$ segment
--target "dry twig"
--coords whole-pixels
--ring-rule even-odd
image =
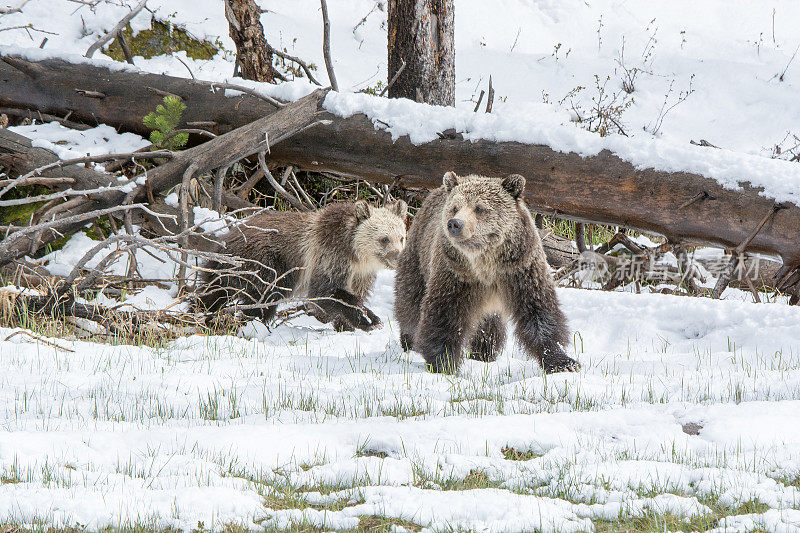
[[[327,5],[326,0],[320,0],[323,19],[323,54],[330,83],[333,90],[338,92],[339,90],[333,67],[330,50],[330,21],[328,15]]]
[[[152,152],[137,152],[117,154],[109,154],[93,156],[88,156],[58,161],[36,168],[14,180],[0,191],[0,198],[13,188],[26,181],[30,178],[39,175],[43,172],[51,169],[56,168],[83,163],[88,163],[124,159],[144,159],[171,158],[174,154],[169,151],[156,151]]]
[[[401,65],[392,77],[387,84],[379,94],[382,97],[395,83],[404,70],[406,66],[406,62],[403,60],[401,60]]]
[[[263,100],[278,108],[286,106],[287,105],[271,97],[262,94],[250,88],[244,86],[228,83],[211,82],[210,84],[212,91],[216,88],[235,90],[242,92]]]
[[[323,86],[313,75],[310,69],[309,65],[302,60],[285,52],[276,49],[268,44],[269,49],[271,53],[289,61],[297,63],[305,73],[309,80],[313,83],[318,86]]]
[[[23,7],[31,0],[21,0],[20,3],[13,7],[5,8],[0,8],[0,15],[5,15],[22,12]]]
[[[282,186],[275,179],[269,170],[265,161],[264,152],[259,152],[257,156],[260,167],[266,178],[270,184],[277,193],[294,207],[303,211],[307,211],[308,209],[300,200],[300,199],[290,193]]]
[[[15,336],[23,334],[36,340],[37,341],[61,350],[69,352],[74,353],[74,350],[61,346],[42,337],[34,334],[30,332],[23,330],[18,330],[5,337],[4,341],[7,341]]]

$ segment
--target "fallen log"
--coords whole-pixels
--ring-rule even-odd
[[[141,73],[135,70],[114,70],[86,63],[76,64],[57,59],[51,59],[35,62],[18,57],[5,55],[0,57],[0,106],[28,110],[33,110],[93,126],[102,123],[146,136],[151,132],[142,123],[143,117],[154,110],[166,95],[178,95],[186,106],[179,128],[201,127],[215,133],[224,133],[273,113],[277,108],[264,100],[248,94],[235,97],[225,96],[225,89],[212,90],[211,83],[161,75]]]
[[[315,97],[318,107],[315,119],[331,122],[299,132],[270,151],[271,161],[311,170],[328,171],[407,188],[426,189],[437,187],[444,171],[501,175],[516,172],[527,178],[525,196],[533,210],[579,221],[612,224],[664,235],[673,243],[706,244],[734,248],[747,241],[747,251],[781,256],[785,265],[777,275],[794,283],[800,279],[800,207],[790,203],[779,204],[759,194],[760,190],[743,183],[740,190],[725,189],[715,180],[687,172],[667,172],[637,168],[607,150],[590,157],[558,152],[544,145],[527,145],[519,142],[465,141],[457,134],[442,134],[440,139],[416,146],[405,137],[393,142],[389,133],[378,129],[362,114],[343,119],[322,110],[322,98]],[[40,79],[52,79],[53,62],[28,63],[22,68],[19,58],[11,58],[16,67],[3,69],[1,105],[17,107],[34,104],[29,97],[15,103],[13,96],[35,84],[28,72],[39,73]],[[87,73],[101,79],[107,93],[118,86],[135,87],[139,95],[157,81],[150,75],[105,70],[97,66],[69,65],[72,78],[81,76],[87,88],[93,87]],[[74,100],[75,79],[61,81],[62,90],[49,93],[48,107],[40,110],[53,114],[78,110]],[[147,179],[156,191],[179,183],[187,165],[173,161]],[[134,125],[121,109],[111,110],[92,101],[90,116],[123,129]],[[198,82],[158,75],[160,83],[172,87],[172,92],[196,88]],[[219,100],[219,95],[194,91],[193,102],[199,108],[207,109]],[[251,128],[236,141],[253,149],[260,140],[258,128]],[[205,143],[219,155],[225,142],[218,138]],[[251,101],[242,101],[237,110],[243,112]],[[263,112],[266,104],[253,104]]]
[[[243,158],[261,152],[269,152],[290,138],[306,130],[324,126],[327,122],[323,120],[323,115],[328,115],[320,109],[327,91],[319,90],[282,108],[277,112],[247,124],[225,134],[209,140],[201,145],[176,153],[170,161],[148,172],[147,187],[154,191],[165,190],[181,182],[188,169],[195,175],[218,168],[226,167]],[[142,198],[146,190],[143,186],[136,198]]]
[[[32,147],[29,139],[7,130],[0,130],[0,166],[15,174],[25,174],[33,170],[60,161],[55,154],[45,149]],[[0,241],[0,264],[4,264],[14,259],[33,253],[43,245],[79,229],[88,222],[84,220],[62,225],[56,230],[50,228],[38,233],[28,233],[17,239],[13,234]],[[68,181],[61,181],[73,189],[90,189],[114,185],[115,177],[111,175],[105,175],[83,166],[74,165],[61,168],[57,167],[42,171],[40,176],[57,180],[65,177]],[[80,209],[67,208],[60,213],[63,218],[97,210],[112,203],[105,204],[99,196],[83,199]]]
[[[5,129],[0,129],[0,167],[21,175],[31,172],[36,169],[60,161],[55,154],[43,148],[32,147],[30,139]],[[62,191],[66,189],[83,190],[120,185],[113,174],[102,173],[81,165],[66,165],[46,170],[18,185],[44,185],[56,191]],[[222,204],[233,210],[255,208],[253,204],[228,191],[223,191]],[[165,206],[158,210],[169,214],[177,215],[176,209]],[[142,220],[154,220],[150,215],[136,217],[137,224]],[[0,180],[0,187],[8,185],[13,179]],[[164,224],[169,228],[169,224],[165,220]],[[94,207],[101,207],[100,203]]]
[[[58,160],[56,155],[44,148],[32,148],[28,138],[6,130],[0,130],[0,167],[6,168],[18,174],[23,174]],[[91,188],[100,185],[111,185],[114,180],[113,176],[80,166],[75,165],[51,169],[43,172],[40,178],[30,178],[29,183],[44,184],[57,184],[56,190],[67,186],[77,189]],[[149,204],[149,208],[156,213],[170,217],[160,219],[146,212],[134,212],[132,220],[133,224],[144,225],[149,232],[159,235],[177,234],[180,230],[176,221],[179,214],[177,209],[167,205],[162,201],[158,201],[154,204]],[[543,242],[548,261],[555,268],[567,265],[578,257],[571,240],[547,232],[543,237]],[[258,207],[228,191],[223,191],[221,203],[231,210],[254,210]],[[216,249],[206,235],[191,235],[190,240],[190,248],[203,251],[211,251]],[[41,246],[60,236],[60,233],[67,234],[84,226],[86,222],[62,228],[59,233],[46,232],[41,235]],[[23,246],[21,242],[20,250],[30,246],[31,241],[27,240]],[[0,272],[9,266],[0,267]]]
[[[36,147],[32,147],[30,139],[5,129],[0,129],[0,166],[18,174],[24,174],[34,169],[51,164],[59,160],[57,156],[48,150]],[[101,174],[80,164],[49,169],[42,172],[39,176],[55,180],[62,178],[69,179],[58,183],[76,189],[89,189],[117,184],[115,176],[108,174]]]

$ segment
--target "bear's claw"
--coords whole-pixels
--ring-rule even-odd
[[[547,361],[543,362],[543,368],[545,373],[549,374],[563,372],[578,372],[581,368],[581,364],[577,361],[568,357],[566,359],[562,359],[555,361]]]

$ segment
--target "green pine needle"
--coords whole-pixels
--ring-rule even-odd
[[[153,130],[150,135],[150,139],[151,143],[162,149],[176,150],[185,146],[188,141],[188,134],[184,133],[173,134],[180,122],[183,112],[187,107],[178,97],[169,95],[164,97],[163,104],[159,104],[154,111],[143,117],[143,124],[148,128]]]

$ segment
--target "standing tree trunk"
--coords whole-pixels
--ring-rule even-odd
[[[225,0],[225,14],[229,24],[229,33],[236,46],[237,52],[237,64],[240,76],[246,79],[264,82],[274,83],[275,75],[272,52],[265,38],[263,27],[260,21],[261,10],[254,0]]]
[[[455,106],[454,0],[388,0],[388,73],[390,81],[404,63],[403,70],[389,89],[389,97],[396,98],[403,97],[429,104]]]

